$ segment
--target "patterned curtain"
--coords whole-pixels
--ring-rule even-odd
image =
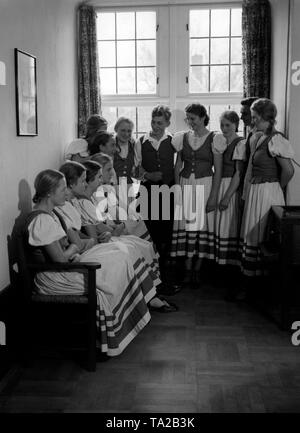
[[[242,49],[243,69],[244,91],[244,97],[256,96],[270,98],[270,75],[271,53],[271,10],[269,0],[243,0],[242,11]]]
[[[81,5],[78,10],[79,12],[79,84],[78,131],[79,137],[85,135],[85,127],[88,117],[92,114],[100,114],[101,107],[100,88],[100,81],[98,63],[98,56],[96,30],[96,13],[94,7],[85,5]]]

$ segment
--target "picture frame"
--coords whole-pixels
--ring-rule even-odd
[[[15,48],[15,74],[16,96],[16,109],[17,131],[17,136],[37,136],[38,134],[37,97],[37,78],[36,57],[26,52]]]

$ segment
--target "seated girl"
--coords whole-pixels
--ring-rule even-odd
[[[86,167],[80,164],[73,162],[67,162],[59,169],[65,175],[68,187],[70,201],[78,213],[80,214],[82,226],[87,234],[98,242],[108,242],[108,245],[114,244],[123,251],[127,252],[136,267],[139,265],[139,274],[141,279],[151,276],[154,285],[157,286],[161,283],[159,275],[159,269],[157,259],[151,243],[135,236],[126,236],[121,234],[124,228],[122,224],[116,225],[113,223],[110,225],[106,223],[105,218],[99,218],[96,207],[92,199],[92,194],[98,187],[101,181],[101,167],[95,162],[89,161],[85,163]],[[151,300],[151,308],[157,310],[164,312],[169,312],[176,311],[176,308],[163,299],[156,298]],[[64,207],[64,213],[69,214],[71,213]]]
[[[99,163],[102,168],[102,185],[104,185],[94,192],[93,197],[96,202],[103,196],[103,191],[107,192],[107,202],[108,206],[106,214],[111,219],[115,219],[116,216],[120,222],[121,220],[125,226],[127,233],[152,242],[150,235],[146,226],[140,215],[136,211],[131,196],[135,195],[133,190],[131,195],[130,188],[127,200],[130,206],[124,204],[125,200],[120,201],[119,198],[121,194],[116,194],[115,188],[111,186],[111,180],[113,173],[113,163],[111,158],[107,155],[103,153],[96,153],[90,159]],[[126,185],[125,192],[127,195],[127,183]]]
[[[122,251],[116,244],[100,244],[88,249],[88,244],[82,248],[87,250],[80,254],[80,248],[74,243],[69,243],[64,229],[53,208],[65,205],[67,190],[65,177],[61,172],[54,170],[45,170],[38,174],[35,180],[34,211],[28,216],[26,227],[28,234],[28,242],[31,247],[41,249],[50,260],[56,262],[65,262],[72,261],[101,263],[101,268],[96,271],[97,302],[96,327],[101,351],[110,356],[119,355],[132,340],[144,327],[150,321],[150,315],[147,304],[154,296],[156,292],[154,283],[150,276],[141,283],[140,273],[141,269],[133,264],[127,253]],[[82,274],[75,272],[39,272],[35,278],[36,291],[41,294],[53,294],[57,295],[70,294],[84,295],[84,282]],[[74,220],[80,229],[78,218],[75,214]]]

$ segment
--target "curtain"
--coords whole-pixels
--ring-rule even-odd
[[[78,135],[82,137],[85,133],[85,127],[88,117],[92,114],[100,114],[101,107],[100,88],[100,82],[96,30],[96,13],[94,7],[86,5],[82,5],[78,7],[79,17],[79,87],[78,92],[79,96],[78,107]]]
[[[242,11],[242,53],[244,90],[244,97],[256,96],[270,98],[270,74],[271,52],[271,8],[268,0],[243,0]]]

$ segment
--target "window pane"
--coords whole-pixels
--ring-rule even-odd
[[[113,13],[101,13],[97,14],[97,39],[106,40],[111,39],[115,39],[115,14]]]
[[[229,67],[227,66],[213,66],[211,67],[210,86],[210,91],[213,92],[225,92],[229,91]]]
[[[119,12],[121,13],[117,13],[117,39],[134,39],[135,37],[135,21],[134,12]]]
[[[133,68],[118,68],[117,76],[118,80],[118,93],[121,94],[131,94],[135,93],[135,69]]]
[[[104,94],[116,94],[116,70],[113,68],[109,68],[105,69],[101,68],[100,71],[101,89],[101,93]]]
[[[148,41],[137,41],[137,66],[155,66],[156,64],[156,41],[154,40],[150,41],[146,40]]]
[[[153,68],[138,68],[137,71],[137,93],[145,94],[152,93],[150,94],[156,93],[156,69],[155,67]]]
[[[107,41],[103,42],[98,42],[98,47],[99,61],[100,67],[112,67],[116,66],[115,51],[115,42]]]
[[[191,66],[190,69],[189,90],[191,93],[195,93],[208,92],[208,78],[209,70],[208,66]]]
[[[214,64],[222,63],[223,64],[229,63],[229,38],[212,38],[211,41],[211,63]]]
[[[242,92],[243,88],[243,82],[242,78],[243,78],[242,66],[240,65],[235,65],[231,66],[231,80],[230,91],[237,92]]]
[[[235,38],[231,39],[231,63],[242,63],[242,43],[241,38]]]
[[[134,130],[135,132],[136,116],[136,107],[130,106],[120,106],[122,107],[118,107],[118,118],[122,116],[123,117],[125,117],[131,119],[134,124]]]
[[[151,119],[152,107],[150,106],[145,106],[143,107],[138,107],[138,119],[137,130],[139,134],[148,132],[151,128]]]
[[[108,124],[108,130],[109,132],[113,132],[114,130],[114,126],[116,122],[117,118],[117,108],[115,107],[102,107],[102,116],[107,120]]]
[[[137,12],[136,15],[136,35],[137,39],[155,39],[156,37],[156,12]]]
[[[211,105],[210,108],[209,112],[210,118],[209,129],[215,131],[220,131],[220,115],[226,110],[228,110],[228,106],[226,105]]]
[[[120,66],[135,66],[135,42],[133,41],[117,41],[117,65]]]
[[[191,39],[190,42],[190,64],[193,65],[208,64],[209,62],[209,39]]]
[[[211,36],[228,36],[229,34],[229,10],[227,9],[214,9],[216,10],[211,10]]]
[[[209,36],[209,10],[191,10],[190,13],[190,37],[205,37]]]
[[[234,36],[241,36],[242,32],[241,28],[242,22],[242,10],[240,9],[232,9],[231,12],[231,35]]]

